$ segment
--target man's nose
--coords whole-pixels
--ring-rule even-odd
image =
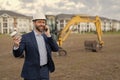
[[[41,25],[45,26],[45,23],[41,23]]]

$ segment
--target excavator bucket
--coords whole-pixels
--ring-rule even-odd
[[[101,48],[101,44],[100,46],[99,43],[95,40],[91,41],[85,40],[84,45],[86,50],[91,50],[93,52],[99,52],[97,51],[101,50],[102,46]]]

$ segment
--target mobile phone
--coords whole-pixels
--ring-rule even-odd
[[[46,33],[48,29],[48,28],[45,27],[44,31],[45,30]]]
[[[12,38],[16,36],[22,37],[21,36],[21,34],[16,31],[13,31],[10,35]]]
[[[46,33],[48,29],[47,27],[46,29],[47,23],[47,19],[45,22],[45,26],[44,29]]]
[[[17,31],[13,31],[10,35],[12,37],[16,36],[17,35]]]
[[[44,26],[44,31],[47,32],[48,30],[47,26],[46,28],[47,25]]]

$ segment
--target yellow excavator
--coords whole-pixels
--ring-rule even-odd
[[[94,23],[96,27],[96,31],[99,43],[96,42],[98,41],[88,41],[88,40],[84,42],[85,49],[87,49],[97,52],[98,51],[103,47],[104,43],[102,40],[102,33],[103,35],[101,28],[101,21],[99,17],[97,16],[96,15],[95,19],[86,18],[82,18],[78,15],[73,17],[72,18],[69,22],[68,20],[68,22],[64,28],[63,28],[59,34],[58,41],[57,40],[59,47],[59,55],[66,55],[67,53],[67,51],[62,48],[62,45],[63,43],[67,38],[71,32],[72,30],[70,28],[71,26],[79,24],[80,22],[84,22],[88,23],[91,22],[89,23]]]

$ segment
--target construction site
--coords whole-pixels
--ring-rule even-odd
[[[97,38],[96,34],[90,33],[92,34],[81,34],[71,33],[67,39],[64,43],[62,47],[67,51],[67,55],[65,56],[58,56],[58,54],[57,53],[53,53],[53,58],[55,63],[56,69],[54,73],[50,74],[51,76],[51,80],[120,80],[120,40],[120,34],[118,33],[104,33],[102,37],[104,44],[103,48],[99,51],[98,52],[94,52],[87,50],[85,50],[84,41],[87,40],[97,40]],[[21,75],[20,77],[22,66],[23,66],[24,58],[17,58],[13,57],[12,51],[13,43],[12,38],[8,35],[0,35],[0,80],[22,80]]]
[[[59,51],[57,52],[53,52],[52,55],[53,58],[55,63],[56,69],[54,73],[50,74],[50,79],[53,80],[120,80],[120,52],[120,26],[119,21],[115,20],[111,20],[97,16],[92,17],[88,16],[73,15],[69,15],[69,21],[67,16],[66,19],[62,19],[64,18],[63,14],[61,18],[61,16],[57,16],[56,22],[51,15],[47,20],[48,24],[50,21],[50,24],[49,24],[52,36],[56,41],[57,42],[59,47]],[[30,32],[32,29],[29,24],[28,28],[21,28],[20,24],[18,27],[18,25],[22,19],[18,17],[22,17],[24,21],[23,22],[27,21],[31,23],[28,17],[28,19],[27,20],[26,16],[20,15],[14,18],[14,16],[10,17],[8,17],[11,12],[8,11],[8,15],[4,14],[1,18],[1,21],[3,21],[3,24],[1,28],[0,41],[0,80],[23,80],[20,75],[21,75],[22,65],[23,67],[24,61],[24,57],[25,55],[20,56],[22,57],[15,58],[12,51],[13,49],[13,41],[12,37],[16,35],[16,34],[21,32],[21,33],[22,34]],[[12,36],[11,37],[9,33],[13,32],[17,32]],[[6,24],[14,24],[11,28]],[[1,15],[2,14],[7,11],[2,11]],[[28,25],[25,22],[24,25]],[[13,21],[10,22],[9,19]],[[29,32],[24,31],[27,30]]]

